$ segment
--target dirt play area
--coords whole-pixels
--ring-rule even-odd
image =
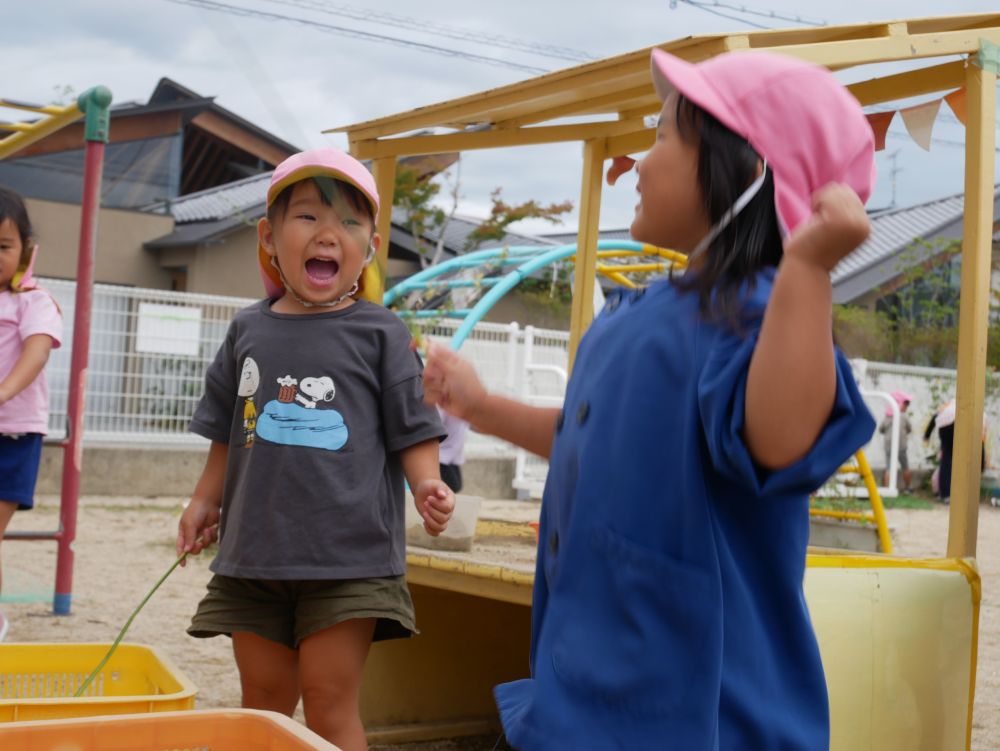
[[[55,566],[55,544],[11,541],[4,544],[4,595],[2,607],[11,620],[8,642],[111,642],[137,603],[172,562],[176,525],[183,500],[175,498],[138,499],[85,497],[79,515],[72,616],[51,616],[51,595]],[[236,707],[240,702],[238,678],[227,638],[197,640],[186,636],[185,629],[210,575],[204,556],[172,575],[135,621],[126,640],[158,647],[199,687],[198,708]],[[979,565],[983,581],[976,699],[972,751],[992,751],[1000,746],[1000,595],[992,583],[1000,579],[1000,508],[981,507],[979,534]],[[944,550],[947,533],[947,509],[938,506],[931,510],[889,510],[889,524],[894,528],[897,553],[915,556],[937,556]],[[11,529],[53,529],[58,522],[56,499],[43,498],[34,512],[16,514]],[[497,738],[481,738],[376,748],[412,751],[489,751]]]

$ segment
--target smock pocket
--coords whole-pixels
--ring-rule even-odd
[[[717,577],[690,564],[637,544],[605,526],[590,530],[586,564],[574,568],[572,592],[564,592],[560,603],[550,602],[549,617],[555,614],[551,652],[553,669],[567,689],[611,710],[641,718],[689,713],[689,717],[699,716],[718,702],[721,655],[721,601]]]

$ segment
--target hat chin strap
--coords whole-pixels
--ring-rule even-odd
[[[319,307],[320,308],[330,308],[335,307],[358,292],[359,286],[357,278],[348,291],[332,301],[326,302],[313,302],[307,301],[297,295],[287,281],[284,276],[275,256],[270,256],[270,264],[276,269],[278,273],[286,293],[292,296],[298,303],[307,308]],[[370,242],[366,254],[364,265],[367,266],[375,255],[374,243]]]
[[[760,175],[755,179],[739,197],[732,206],[709,231],[707,235],[702,239],[688,255],[688,263],[699,257],[718,236],[749,203],[757,194],[763,185],[767,172],[767,162],[764,158]]]

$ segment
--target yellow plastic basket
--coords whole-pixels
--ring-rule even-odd
[[[151,647],[133,644],[121,644],[81,697],[74,697],[74,693],[107,652],[110,644],[0,643],[0,723],[4,722],[174,711],[193,709],[197,689],[173,664]],[[7,749],[6,744],[0,743],[0,748]]]
[[[205,710],[132,715],[38,722],[21,722],[0,724],[0,748],[7,751],[168,751],[340,751],[337,747],[290,719],[277,713],[241,709],[237,710]]]

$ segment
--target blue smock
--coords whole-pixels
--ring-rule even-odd
[[[746,378],[775,271],[760,272],[755,289],[742,302],[748,322],[740,334],[700,316],[697,297],[664,280],[641,292],[614,293],[582,340],[557,427],[543,503],[532,613],[531,678],[497,686],[495,692],[507,738],[520,751],[573,749],[815,751],[829,747],[828,700],[821,658],[802,591],[809,532],[808,497],[869,439],[875,427],[843,355],[837,352],[837,398],[826,426],[807,456],[781,471],[766,471],[755,464],[743,439]]]

